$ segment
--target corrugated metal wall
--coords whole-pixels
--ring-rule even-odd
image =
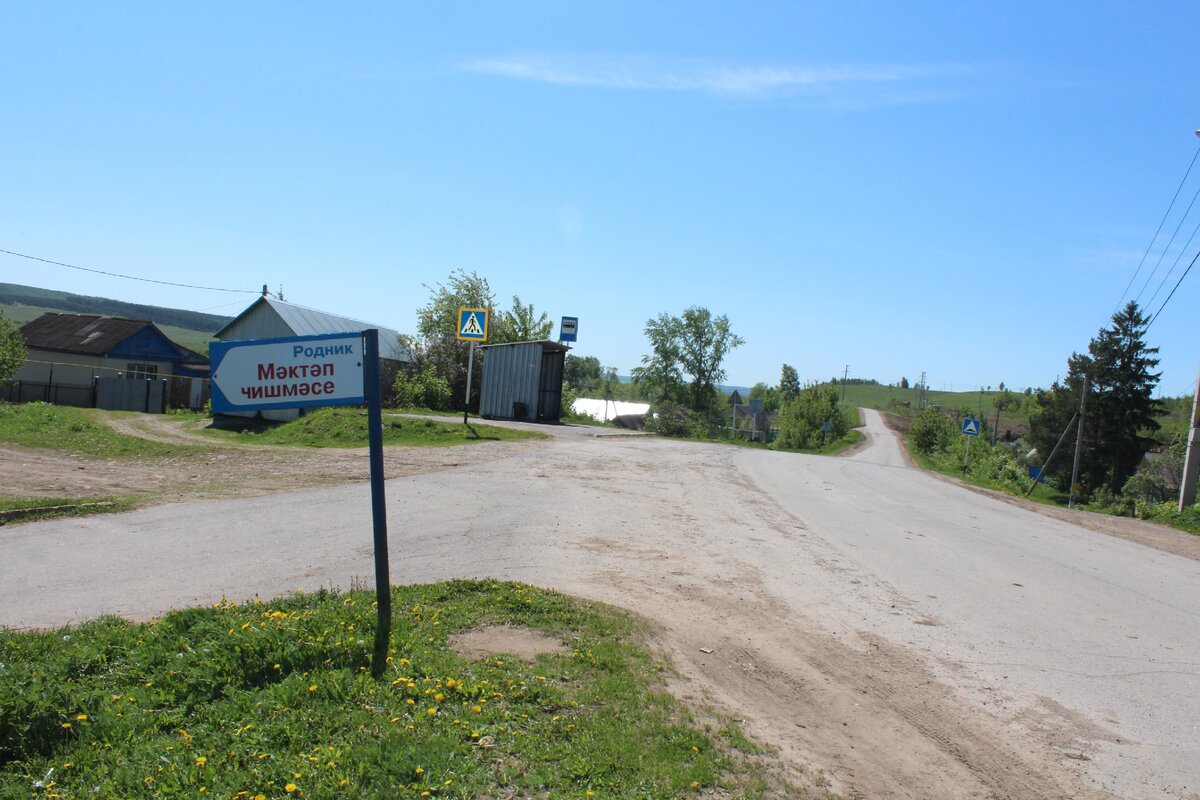
[[[480,415],[484,417],[531,420],[537,419],[539,380],[543,347],[537,342],[488,347],[480,350],[484,358],[484,372],[481,390]],[[515,403],[521,403],[524,407],[522,415],[518,415],[514,409]]]

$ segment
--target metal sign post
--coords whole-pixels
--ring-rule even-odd
[[[470,347],[466,388],[466,395],[464,399],[464,425],[468,424],[468,417],[472,383],[475,342],[487,342],[489,330],[489,309],[464,307],[458,309],[458,323],[456,331],[456,339],[460,341],[470,341]]]
[[[275,339],[214,342],[210,349],[212,369],[212,405],[214,413],[367,404],[368,434],[377,600],[377,626],[371,674],[379,678],[385,667],[391,632],[391,606],[384,479],[381,390],[378,330]]]
[[[969,451],[971,439],[979,435],[981,427],[981,420],[970,418],[964,418],[962,425],[962,433],[967,437],[964,454],[963,469],[967,467],[969,459]]]
[[[368,434],[377,606],[377,625],[372,663],[372,675],[377,678],[383,674],[389,647],[391,624],[391,596],[384,477],[382,418],[382,397],[379,360],[378,329],[364,331],[365,343],[364,390],[367,400],[368,422]]]
[[[471,341],[469,349],[469,356],[466,386],[466,391],[464,399],[464,425],[468,424],[469,403],[471,395],[473,372],[473,366],[475,347],[475,342]]]

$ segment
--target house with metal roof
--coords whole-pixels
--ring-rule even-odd
[[[173,379],[205,379],[208,374],[208,358],[176,343],[151,321],[109,316],[49,312],[25,324],[20,330],[27,349],[26,361],[14,376],[7,395],[14,401],[42,400],[61,404],[88,407],[96,405],[96,382],[107,379],[166,381]],[[203,403],[203,389],[188,382],[182,388],[174,387],[176,392],[182,391],[185,397],[172,404],[195,406]],[[170,387],[164,401],[172,405]]]
[[[378,325],[297,305],[263,295],[214,335],[219,340],[244,340],[284,338],[333,333],[356,332],[374,328],[379,331],[381,378],[384,388],[385,399],[399,367],[414,360],[402,341],[398,331]],[[301,415],[300,408],[258,412],[265,418],[276,420],[293,420]]]

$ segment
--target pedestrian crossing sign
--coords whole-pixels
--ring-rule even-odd
[[[488,326],[489,310],[482,308],[460,308],[458,327],[456,333],[456,339],[465,341],[486,342],[488,338]]]
[[[978,436],[980,432],[981,424],[980,420],[972,418],[965,418],[962,423],[962,433],[967,436]]]

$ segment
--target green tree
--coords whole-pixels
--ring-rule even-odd
[[[819,449],[826,441],[825,423],[829,423],[828,441],[833,441],[845,435],[852,426],[849,410],[840,404],[840,393],[838,389],[827,384],[815,384],[803,388],[795,397],[785,402],[776,422],[779,432],[773,446],[782,449]]]
[[[497,314],[489,340],[494,343],[524,342],[545,340],[549,338],[553,329],[553,325],[545,311],[539,315],[532,304],[523,305],[519,296],[513,295],[512,310],[501,311]]]
[[[782,397],[781,393],[778,389],[769,386],[763,382],[758,382],[750,389],[749,396],[749,400],[761,400],[763,404],[763,411],[768,414],[773,414],[779,410]]]
[[[959,430],[954,421],[942,413],[931,409],[926,409],[914,417],[910,429],[914,444],[919,451],[928,454],[946,449],[959,434]]]
[[[452,403],[460,404],[464,396],[469,358],[469,343],[456,340],[459,320],[458,310],[463,307],[492,309],[495,305],[494,296],[486,279],[472,272],[459,269],[449,276],[446,283],[426,287],[430,292],[429,301],[417,310],[418,336],[406,342],[416,359],[417,372],[423,375],[428,367],[451,388]],[[476,358],[471,405],[477,408],[478,396],[482,375],[482,359]]]
[[[1088,389],[1079,482],[1085,496],[1102,487],[1112,494],[1118,493],[1155,443],[1153,435],[1159,428],[1158,418],[1162,413],[1161,403],[1151,396],[1161,374],[1152,370],[1158,365],[1157,348],[1148,347],[1144,341],[1148,320],[1133,301],[1113,315],[1111,324],[1090,341],[1087,355],[1071,354],[1067,374],[1061,383],[1056,381],[1049,391],[1037,391],[1036,398],[1040,412],[1031,416],[1029,440],[1041,453],[1048,454],[1078,408],[1084,387]],[[1075,436],[1070,436],[1045,473],[1061,487],[1069,483],[1074,457]]]
[[[722,365],[727,354],[744,343],[743,339],[732,332],[728,319],[725,315],[714,317],[708,309],[694,306],[687,309],[678,317],[663,313],[646,323],[645,332],[652,352],[642,358],[642,366],[634,370],[635,379],[648,385],[656,404],[665,403],[683,407],[697,414],[710,414],[718,383],[725,379],[726,373]]]
[[[797,372],[795,368],[788,364],[784,363],[781,368],[781,375],[778,389],[784,400],[788,400],[798,395],[801,389]]]
[[[567,354],[564,367],[564,382],[573,389],[578,390],[597,385],[602,382],[602,368],[599,359],[593,356],[578,356],[571,354]]]
[[[0,383],[7,383],[25,361],[27,351],[24,339],[16,325],[8,320],[0,312]]]

